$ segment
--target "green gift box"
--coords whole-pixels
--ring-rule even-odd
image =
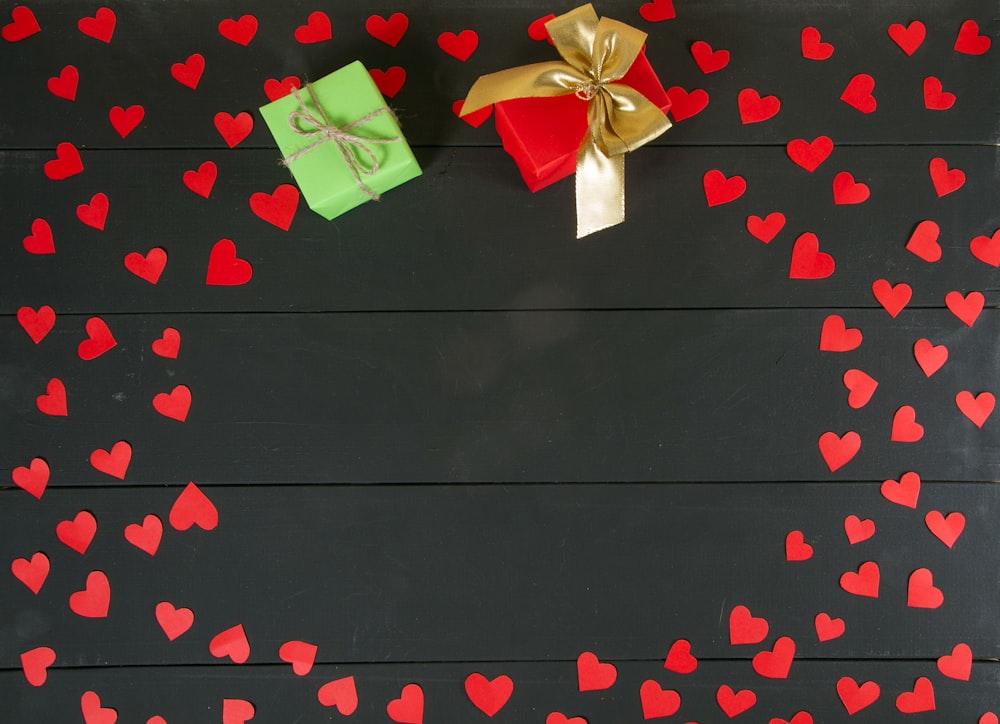
[[[310,208],[330,220],[421,174],[421,169],[401,132],[397,120],[361,61],[356,61],[291,94],[262,107],[260,111]]]

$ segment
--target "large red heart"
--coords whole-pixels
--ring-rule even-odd
[[[826,317],[822,325],[819,346],[819,351],[832,352],[847,352],[858,348],[863,343],[863,334],[859,328],[848,328],[843,318],[835,313]]]
[[[804,535],[802,531],[798,530],[793,530],[786,535],[785,542],[785,557],[787,561],[794,562],[798,562],[808,560],[813,556],[814,551],[812,546],[804,542]]]
[[[968,681],[971,676],[971,671],[973,660],[971,648],[966,643],[959,643],[953,647],[951,654],[944,655],[937,659],[937,668],[943,675],[949,678],[962,681]]]
[[[124,479],[132,456],[132,447],[127,441],[118,441],[112,446],[111,450],[97,449],[92,452],[89,459],[91,465],[98,471],[119,479]]]
[[[473,705],[489,717],[492,717],[502,709],[510,699],[514,689],[514,684],[510,676],[500,675],[491,680],[479,673],[472,673],[465,679],[465,688],[466,694]]]
[[[931,341],[925,338],[921,338],[915,342],[913,348],[914,356],[918,364],[924,373],[926,377],[930,377],[944,365],[948,358],[948,350],[946,346],[942,345],[935,346]]]
[[[76,214],[79,220],[86,225],[101,231],[105,229],[106,222],[109,209],[109,200],[106,194],[99,192],[92,196],[90,202],[78,205],[76,210]]]
[[[221,632],[212,638],[209,644],[209,651],[216,658],[228,657],[233,663],[242,664],[248,660],[250,655],[250,645],[242,624],[238,624]]]
[[[689,641],[685,639],[678,639],[671,646],[664,663],[664,668],[670,671],[681,674],[689,674],[696,670],[698,666],[698,659],[691,654],[691,645]]]
[[[144,108],[140,105],[131,105],[127,109],[120,106],[115,106],[110,109],[109,114],[109,119],[113,127],[119,135],[123,138],[127,137],[140,124],[144,118],[145,113]]]
[[[793,246],[788,275],[790,279],[820,279],[829,277],[834,273],[836,266],[834,258],[830,254],[819,251],[819,241],[815,234],[807,232],[798,237]]]
[[[821,454],[830,472],[834,472],[844,466],[854,458],[860,449],[861,445],[860,435],[854,431],[846,431],[842,437],[831,431],[822,433],[818,441],[818,446]]]
[[[969,390],[962,390],[956,396],[956,403],[960,411],[979,428],[982,428],[986,421],[995,409],[996,399],[992,393],[984,391],[974,396]]]
[[[956,103],[956,96],[949,92],[944,91],[941,81],[937,78],[933,76],[929,76],[924,79],[923,86],[924,106],[929,110],[937,110],[942,111],[950,109]]]
[[[12,43],[17,42],[41,31],[41,29],[35,16],[28,7],[19,5],[12,8],[11,13],[12,22],[4,26],[0,31],[0,35],[6,41]]]
[[[378,15],[371,15],[365,22],[366,31],[373,37],[391,46],[396,47],[408,29],[408,17],[404,13],[396,12],[386,19]]]
[[[170,393],[158,393],[153,397],[152,405],[157,412],[164,416],[181,422],[185,421],[190,409],[192,399],[190,389],[184,385],[176,385]]]
[[[923,426],[916,422],[914,407],[907,405],[903,405],[898,408],[893,417],[891,429],[891,441],[898,442],[910,443],[919,441],[924,436],[924,430]]]
[[[693,89],[690,93],[680,86],[672,86],[666,91],[670,104],[669,113],[674,122],[679,122],[698,114],[708,105],[710,95],[703,89]]]
[[[50,561],[44,553],[39,551],[33,554],[31,559],[19,558],[15,559],[11,565],[12,574],[36,595],[40,591],[46,580],[50,570]]]
[[[89,511],[83,510],[77,513],[74,519],[61,521],[56,528],[56,533],[58,540],[81,555],[87,551],[97,531],[98,525],[95,517]]]
[[[243,141],[253,130],[253,119],[248,112],[239,112],[235,117],[227,112],[217,112],[214,117],[214,124],[218,132],[229,147],[233,148]]]
[[[929,173],[936,193],[938,197],[942,197],[957,190],[963,186],[966,180],[966,174],[959,168],[949,169],[947,162],[944,158],[936,157],[929,162]]]
[[[990,238],[984,235],[976,236],[970,243],[970,252],[980,261],[994,267],[1000,267],[1000,229],[997,229]]]
[[[985,306],[985,298],[982,293],[974,291],[964,296],[956,290],[946,293],[945,302],[949,310],[968,327],[972,327]]]
[[[35,344],[40,343],[54,326],[56,318],[54,310],[49,305],[42,305],[37,311],[30,307],[24,306],[19,308],[16,315],[18,322]]]
[[[296,28],[294,35],[296,41],[302,44],[312,44],[326,41],[332,39],[332,29],[331,22],[328,15],[321,11],[312,11],[307,18],[307,23]]]
[[[930,263],[934,263],[940,260],[942,253],[938,240],[940,233],[940,228],[937,223],[931,220],[925,220],[917,224],[905,247],[909,251],[923,260]]]
[[[444,32],[439,35],[437,41],[439,48],[449,55],[456,58],[461,61],[466,61],[478,47],[479,38],[477,33],[470,29],[466,29],[456,34],[449,31]]]
[[[814,619],[814,627],[819,641],[824,642],[836,639],[843,635],[846,628],[843,618],[833,618],[828,614],[824,612],[819,612]]]
[[[223,699],[222,724],[244,724],[255,716],[255,707],[251,702],[241,699]]]
[[[358,704],[358,698],[354,676],[350,676],[328,682],[320,687],[317,696],[319,702],[324,706],[335,706],[342,716],[350,716],[356,711]]]
[[[860,112],[868,114],[874,112],[877,108],[877,102],[872,93],[875,86],[875,82],[871,75],[862,73],[854,75],[839,98]]]
[[[167,255],[165,250],[156,246],[145,255],[139,252],[131,252],[125,256],[124,261],[125,268],[140,278],[154,285],[158,282],[167,262]]]
[[[287,231],[290,227],[298,207],[300,196],[298,189],[292,184],[281,184],[275,188],[274,193],[258,192],[253,193],[249,200],[250,209],[260,218],[283,230]]]
[[[401,89],[405,83],[406,79],[406,73],[405,69],[399,66],[392,66],[383,71],[376,68],[369,69],[369,73],[382,95],[389,98],[393,98]]]
[[[832,184],[834,203],[838,205],[851,205],[863,203],[870,197],[870,190],[868,186],[861,182],[857,182],[852,174],[846,171],[842,171],[836,175]]]
[[[187,58],[183,63],[179,62],[172,64],[171,69],[171,75],[177,82],[191,89],[196,89],[199,83],[205,69],[205,58],[199,53],[194,53]]]
[[[961,53],[971,55],[980,55],[986,53],[989,49],[991,45],[991,39],[988,35],[979,35],[979,26],[977,22],[971,19],[963,22],[961,26],[954,46],[954,50]]]
[[[651,0],[642,4],[639,8],[639,13],[642,18],[648,22],[659,22],[675,18],[676,12],[673,4],[673,0]]]
[[[25,250],[30,253],[40,255],[50,254],[55,253],[54,241],[50,225],[45,219],[37,218],[32,223],[30,236],[24,237],[22,244]]]
[[[550,45],[554,45],[552,41],[546,26],[549,21],[555,18],[555,14],[550,14],[537,18],[529,24],[527,31],[528,36],[533,40],[539,41],[546,40]]]
[[[188,189],[197,194],[205,198],[209,197],[217,177],[217,168],[213,161],[205,161],[199,166],[197,170],[188,170],[183,173],[183,182]]]
[[[875,298],[879,303],[889,314],[893,319],[902,311],[912,298],[912,288],[906,283],[899,283],[893,286],[887,279],[879,279],[872,283],[872,291]]]
[[[60,71],[59,75],[48,79],[47,83],[47,87],[50,92],[57,97],[71,101],[75,100],[79,82],[79,71],[74,65],[67,65]]]
[[[174,641],[190,629],[194,621],[194,613],[188,608],[177,608],[171,603],[166,600],[157,604],[155,608],[155,618],[169,641]]]
[[[175,328],[168,327],[163,330],[161,337],[153,341],[151,345],[151,349],[153,353],[161,357],[172,359],[177,359],[181,340],[180,333]]]
[[[79,152],[74,145],[68,142],[62,142],[57,145],[55,150],[56,158],[45,163],[43,169],[46,177],[52,180],[62,180],[82,172],[84,168]]]
[[[117,712],[114,708],[103,707],[99,695],[95,692],[91,691],[87,691],[81,696],[80,703],[85,724],[114,724],[117,720]]]
[[[926,29],[923,23],[918,20],[914,20],[907,26],[897,23],[891,24],[888,29],[888,34],[893,41],[909,56],[913,55],[923,42],[926,36]]]
[[[245,284],[252,278],[252,266],[245,260],[237,257],[235,244],[229,239],[221,239],[213,247],[210,254],[206,277],[206,285],[233,286]]]
[[[389,718],[398,724],[423,724],[424,694],[422,689],[418,684],[412,683],[403,687],[400,697],[389,702],[386,708]]]
[[[802,56],[806,59],[818,61],[826,60],[831,57],[834,51],[834,46],[827,42],[822,41],[820,32],[816,27],[808,26],[801,31],[800,39],[801,51]]]
[[[849,392],[848,403],[852,409],[860,409],[868,403],[878,386],[878,381],[860,369],[853,368],[846,371],[843,376],[843,384]]]
[[[195,525],[207,531],[217,527],[219,520],[218,510],[212,502],[198,487],[194,482],[189,482],[172,505],[168,518],[170,525],[175,529],[181,531],[187,530]]]
[[[729,617],[729,635],[731,645],[756,644],[764,640],[767,635],[769,628],[767,620],[761,617],[754,617],[745,605],[737,605],[732,610]]]
[[[32,649],[21,654],[20,659],[24,675],[29,684],[36,687],[42,686],[46,681],[48,668],[56,659],[55,650],[45,646]]]
[[[109,610],[111,590],[107,576],[101,571],[92,571],[87,575],[85,589],[71,594],[69,601],[69,608],[79,616],[89,618],[106,618]]]
[[[794,640],[786,636],[777,639],[772,649],[759,652],[752,658],[752,667],[756,673],[765,678],[778,679],[787,679],[796,649]]]
[[[110,43],[116,26],[116,14],[109,8],[103,7],[98,9],[93,17],[85,17],[80,19],[77,25],[80,32],[88,36],[106,43]]]
[[[133,523],[126,526],[124,530],[124,537],[131,544],[151,556],[155,555],[161,542],[163,529],[162,523],[159,517],[148,513],[144,518],[142,524]]]
[[[762,97],[757,90],[750,88],[745,88],[738,93],[738,107],[741,121],[744,125],[768,120],[777,114],[780,109],[780,101],[776,96],[772,95]]]
[[[912,714],[932,711],[936,709],[933,686],[930,680],[926,677],[920,677],[916,680],[913,691],[900,693],[896,699],[896,707],[901,713]]]
[[[292,94],[294,90],[300,89],[302,85],[301,80],[295,76],[288,76],[280,80],[270,78],[265,81],[263,87],[264,92],[270,101],[275,101],[288,95]]]
[[[284,643],[279,649],[279,658],[292,666],[293,673],[299,676],[305,676],[312,670],[318,650],[318,646],[304,641],[293,640]]]
[[[703,177],[703,184],[706,200],[709,207],[715,206],[731,202],[743,195],[747,187],[745,179],[738,174],[727,178],[721,170],[713,169],[706,172]]]
[[[36,457],[32,459],[28,467],[16,466],[12,472],[12,479],[14,483],[37,499],[41,498],[49,481],[50,471],[48,464],[44,459]]]
[[[730,61],[730,51],[722,49],[715,50],[705,41],[698,40],[693,43],[690,50],[692,56],[701,71],[706,74],[718,71],[726,67]]]
[[[785,215],[780,212],[771,212],[764,218],[754,215],[748,216],[746,222],[746,226],[749,232],[757,239],[766,244],[770,243],[781,230],[784,226],[786,221]]]
[[[79,343],[77,349],[78,355],[82,360],[89,361],[93,360],[115,347],[117,343],[106,323],[99,317],[90,317],[85,324],[85,329],[88,338]]]
[[[845,676],[838,680],[836,687],[839,698],[849,715],[853,715],[873,704],[880,696],[880,687],[872,680],[859,685],[854,679]]]
[[[832,139],[822,134],[809,143],[804,139],[794,139],[786,144],[786,152],[792,161],[809,172],[814,172],[832,153],[834,146]]]
[[[681,698],[677,691],[669,689],[663,689],[659,683],[654,680],[645,680],[640,688],[640,698],[643,712],[643,716],[646,720],[671,716],[679,710],[681,702]]]
[[[754,706],[757,701],[756,695],[753,691],[746,689],[735,692],[729,685],[723,685],[718,688],[716,695],[716,700],[719,707],[728,717],[733,718],[745,712]]]
[[[882,496],[891,502],[910,508],[916,508],[921,486],[921,480],[918,474],[914,472],[907,472],[902,475],[899,481],[890,479],[883,482],[880,489]]]
[[[617,669],[613,664],[601,662],[595,654],[588,651],[580,654],[577,660],[578,686],[579,691],[596,691],[608,689],[614,684],[617,678]]]
[[[64,383],[58,378],[51,378],[47,384],[45,394],[39,395],[36,399],[36,405],[39,411],[46,415],[55,416],[67,416],[68,412],[66,390]]]
[[[876,528],[874,522],[870,519],[861,520],[857,515],[850,514],[844,520],[844,528],[849,544],[854,545],[869,539],[875,534]]]
[[[839,583],[842,589],[851,594],[864,597],[877,598],[879,594],[880,570],[877,562],[869,561],[861,564],[856,572],[848,571],[841,575]]]
[[[930,531],[949,548],[951,549],[964,530],[966,522],[965,516],[959,512],[953,512],[945,516],[938,510],[930,510],[925,517],[925,524]]]
[[[238,20],[229,18],[222,20],[218,26],[218,31],[224,38],[240,45],[247,46],[253,39],[258,29],[258,22],[255,16],[247,14],[240,17]]]

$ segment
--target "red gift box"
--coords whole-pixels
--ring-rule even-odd
[[[495,124],[504,148],[514,159],[529,189],[534,192],[574,173],[576,169],[578,149],[588,131],[587,118],[587,101],[571,93],[554,97],[530,97],[507,100],[495,104]],[[643,50],[637,57],[625,75],[617,82],[634,88],[667,114],[671,104],[664,89],[648,61]]]

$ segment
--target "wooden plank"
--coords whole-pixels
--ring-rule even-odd
[[[48,181],[41,171],[51,152],[0,152],[0,183],[4,184],[10,232],[0,240],[7,263],[0,268],[0,313],[10,314],[23,305],[50,304],[58,313],[219,311],[774,307],[795,306],[877,307],[870,285],[879,277],[913,286],[912,306],[942,306],[946,290],[982,291],[989,307],[1000,303],[996,269],[970,254],[970,240],[1000,228],[995,178],[996,148],[952,147],[841,147],[812,175],[792,163],[781,148],[646,148],[628,161],[628,217],[626,223],[582,241],[575,240],[573,184],[567,181],[531,196],[524,187],[511,160],[499,149],[417,150],[426,176],[330,223],[301,205],[287,233],[255,216],[247,203],[251,195],[290,181],[271,151],[84,152],[85,173],[61,182]],[[245,286],[220,288],[204,285],[210,251],[219,238],[231,238],[255,271]],[[821,250],[834,256],[837,271],[824,280],[788,279],[794,240],[805,231],[817,234]],[[746,177],[749,191],[734,203],[707,207],[701,177],[713,167]],[[930,264],[904,249],[914,227],[926,218],[941,225],[942,261]],[[155,246],[167,250],[167,265],[155,287],[126,270],[122,260],[131,252],[145,253]],[[857,206],[834,205],[832,179],[846,169],[871,187],[872,200]],[[938,199],[929,178],[928,162],[938,156],[967,174],[965,187]],[[192,193],[180,182],[183,174],[209,158],[217,163],[220,176],[208,201]],[[111,206],[104,232],[82,225],[75,209],[99,191],[108,194]],[[780,211],[788,218],[784,229],[766,246],[747,232],[746,217]],[[55,239],[55,255],[28,255],[21,243],[37,217],[48,221]]]

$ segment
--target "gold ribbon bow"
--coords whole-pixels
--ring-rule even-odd
[[[553,97],[572,93],[588,102],[588,132],[578,149],[576,171],[577,239],[624,221],[624,154],[638,148],[659,136],[671,126],[671,122],[660,109],[634,88],[615,82],[624,76],[640,52],[647,37],[646,33],[618,21],[598,17],[592,6],[587,4],[549,21],[546,28],[563,61],[551,61],[517,67],[480,77],[471,88],[462,108],[461,116],[497,102],[520,97]]]

